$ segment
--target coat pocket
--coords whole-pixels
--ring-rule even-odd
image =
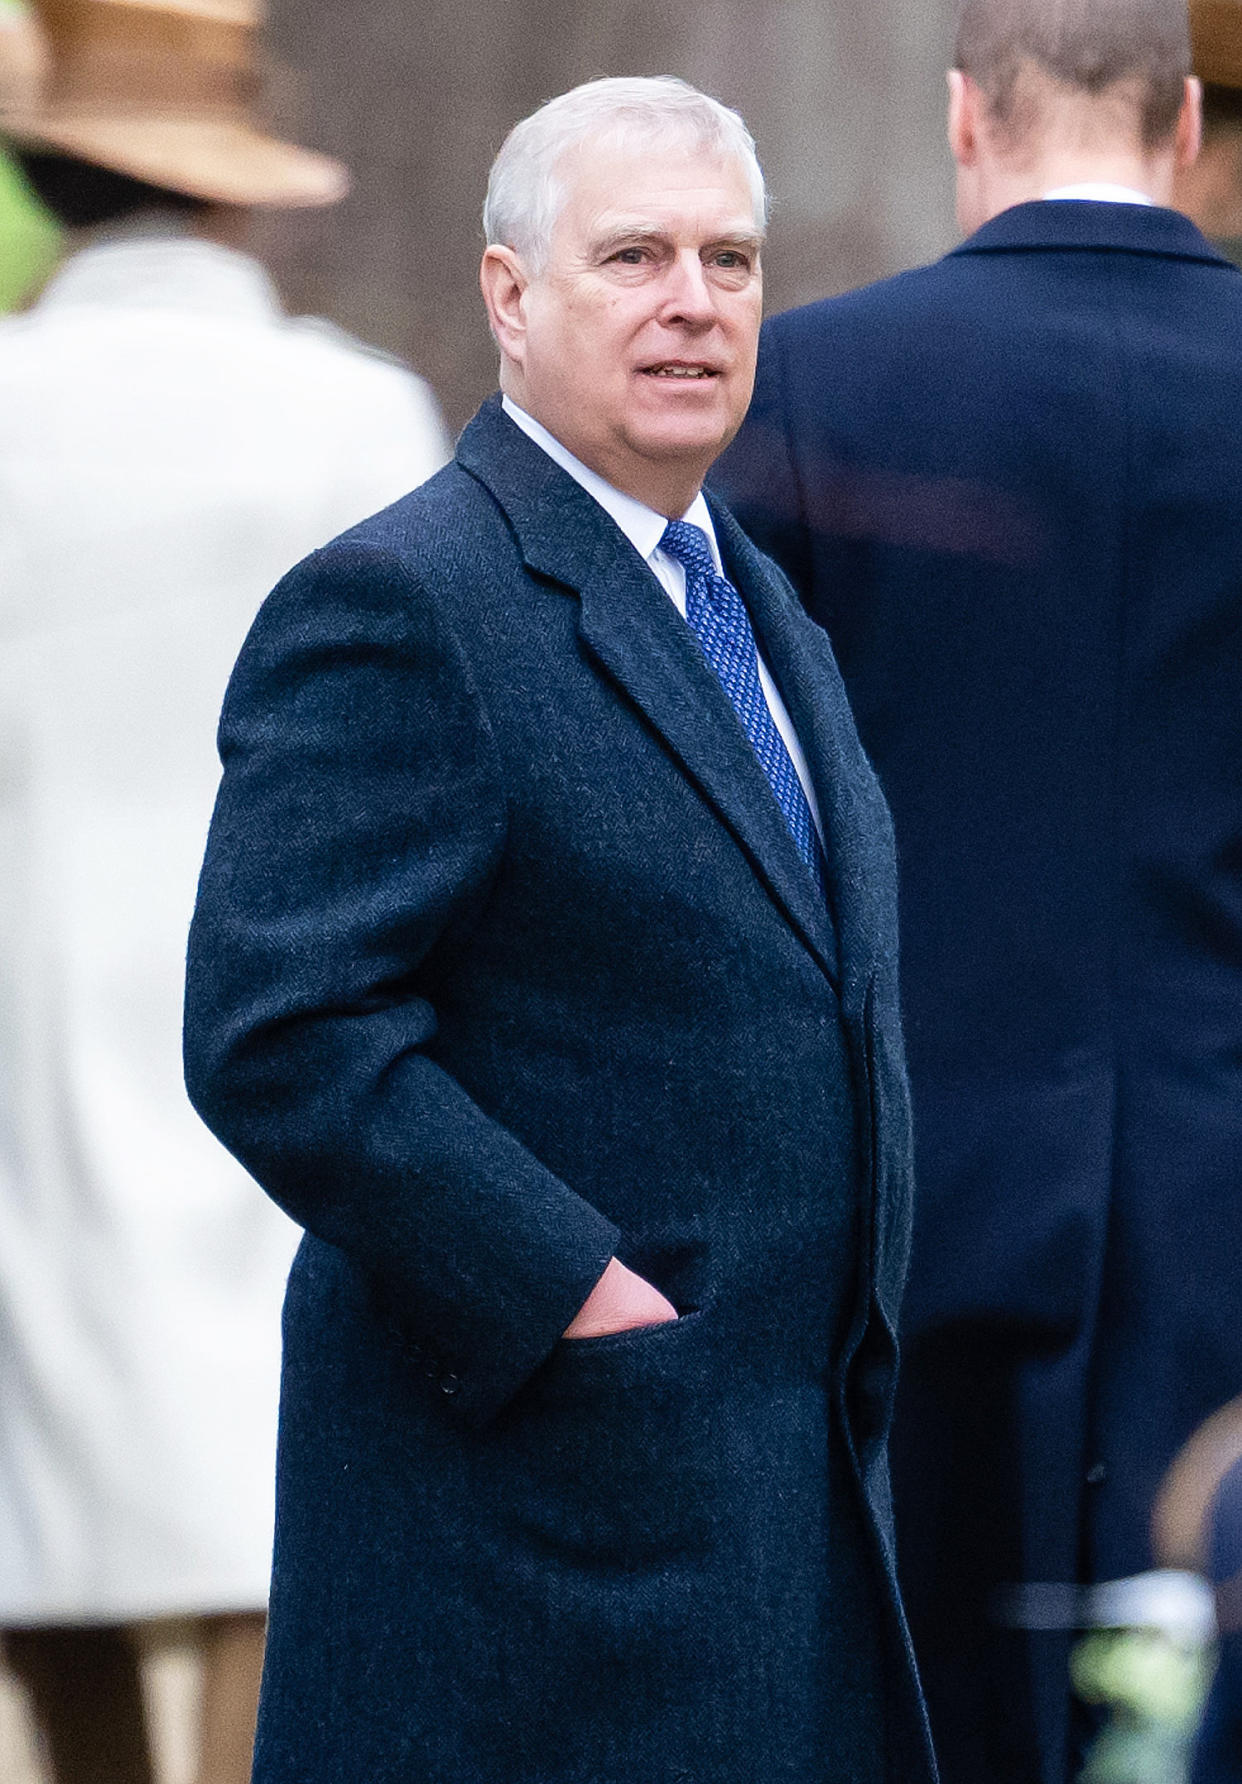
[[[694,1336],[704,1316],[701,1309],[684,1313],[674,1320],[581,1339],[562,1339],[545,1366],[544,1388],[594,1376],[603,1381],[651,1367],[658,1373],[667,1365],[674,1364],[689,1345],[692,1353]]]
[[[492,1437],[508,1453],[506,1500],[517,1540],[568,1560],[629,1566],[703,1553],[711,1546],[728,1404],[708,1311],[698,1311],[671,1322],[590,1339],[562,1341],[497,1424]]]

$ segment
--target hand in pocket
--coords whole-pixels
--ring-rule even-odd
[[[628,1269],[615,1256],[563,1336],[569,1340],[592,1338],[632,1329],[675,1321],[678,1316],[675,1308],[652,1284]]]

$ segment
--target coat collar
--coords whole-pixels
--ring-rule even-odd
[[[1137,252],[1206,262],[1234,270],[1231,263],[1218,253],[1188,218],[1172,209],[1084,200],[1039,200],[1014,206],[993,218],[949,256],[1048,249]]]
[[[507,517],[529,571],[576,593],[580,602],[579,635],[590,654],[638,708],[702,797],[712,806],[749,859],[757,875],[828,976],[836,982],[838,966],[834,932],[758,762],[719,683],[675,607],[630,542],[587,492],[505,416],[494,397],[481,410],[458,441],[457,462],[491,492]],[[725,512],[712,503],[713,520],[729,541],[731,570],[749,606],[781,690],[792,648],[768,618],[766,597],[776,574],[744,540]],[[822,810],[833,775],[807,751]],[[790,710],[805,746],[803,700],[796,696]]]

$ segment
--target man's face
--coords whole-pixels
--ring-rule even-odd
[[[569,192],[555,228],[547,267],[523,293],[524,332],[513,396],[581,460],[615,486],[664,512],[683,512],[709,467],[740,426],[752,394],[762,300],[760,244],[749,186],[741,163],[695,148],[643,148],[596,144],[571,150],[558,171]]]

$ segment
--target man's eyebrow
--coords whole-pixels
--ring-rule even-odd
[[[649,223],[636,221],[630,224],[623,221],[612,226],[594,241],[593,246],[596,252],[603,254],[623,245],[639,243],[654,243],[667,241],[669,236],[667,231]]]
[[[712,241],[713,246],[745,248],[758,254],[766,242],[763,233],[751,227],[742,229],[726,231]]]
[[[670,232],[664,228],[636,220],[633,224],[620,223],[611,227],[593,243],[594,253],[604,256],[623,246],[665,243],[671,239]],[[740,226],[735,228],[726,228],[703,243],[705,247],[745,248],[757,253],[763,246],[764,236],[751,226]]]

